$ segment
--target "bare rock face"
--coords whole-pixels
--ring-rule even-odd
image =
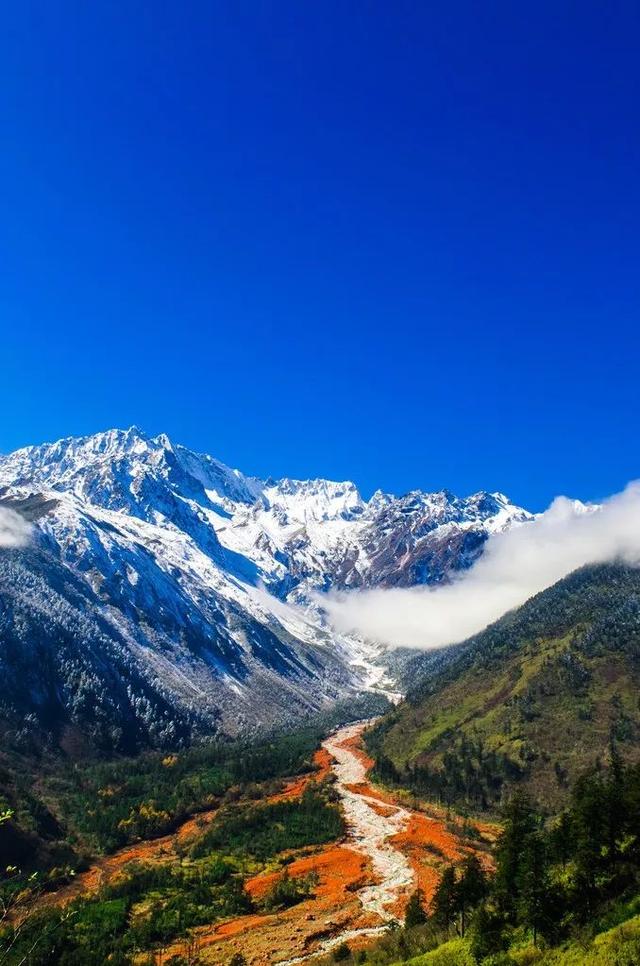
[[[431,495],[416,491],[399,498],[379,492],[366,502],[353,483],[322,480],[258,480],[171,442],[164,434],[152,439],[133,427],[26,448],[0,458],[0,505],[20,514],[32,527],[27,547],[0,550],[0,668],[5,682],[0,713],[16,743],[71,735],[108,749],[180,743],[205,732],[243,733],[259,725],[273,726],[297,720],[346,696],[392,689],[386,656],[378,644],[337,635],[326,627],[314,597],[319,590],[441,582],[478,558],[488,534],[525,522],[532,516],[498,493],[479,493],[462,500],[445,491]]]

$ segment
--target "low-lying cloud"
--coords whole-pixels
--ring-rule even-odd
[[[471,569],[456,577],[451,584],[432,588],[427,587],[379,589],[333,594],[323,597],[322,604],[334,628],[345,633],[354,633],[393,646],[432,648],[464,640],[582,565],[617,560],[634,565],[640,565],[640,480],[595,508],[559,496],[542,515],[505,533],[489,536],[483,554]]]
[[[32,528],[29,522],[19,514],[13,510],[6,507],[0,507],[0,549],[15,548],[23,547],[28,544],[31,536]]]

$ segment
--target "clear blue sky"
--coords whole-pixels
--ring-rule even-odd
[[[45,0],[4,5],[0,59],[2,123],[0,249],[0,449],[136,423],[257,474],[353,478],[365,491],[448,487],[459,493],[494,487],[537,509],[559,491],[590,499],[613,491],[640,474],[640,120],[640,9],[636,3],[354,2],[78,2]]]

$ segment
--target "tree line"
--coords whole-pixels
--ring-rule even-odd
[[[445,868],[430,908],[431,921],[445,931],[464,937],[469,928],[471,951],[478,962],[507,949],[516,935],[529,936],[534,944],[554,945],[595,924],[619,904],[635,900],[640,890],[640,765],[625,764],[612,743],[609,768],[595,767],[575,782],[568,807],[552,822],[546,824],[523,792],[516,791],[505,807],[503,829],[495,848],[496,873],[488,879],[474,856],[467,858],[460,868]],[[412,915],[417,915],[415,898]]]

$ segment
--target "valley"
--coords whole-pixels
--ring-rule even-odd
[[[492,535],[536,525],[533,516],[496,492],[459,498],[448,492],[361,496],[353,484],[321,480],[257,480],[169,441],[130,429],[28,448],[0,458],[0,506],[29,536],[0,555],[0,736],[0,965],[15,966],[289,966],[301,963],[390,966],[416,959],[414,966],[609,963],[604,947],[640,955],[640,766],[639,762],[640,570],[621,561],[582,566],[463,642],[431,651],[393,650],[328,623],[322,593],[449,583],[475,562]]]
[[[352,949],[364,948],[372,938],[384,934],[390,921],[402,919],[409,894],[420,884],[427,899],[431,900],[445,862],[457,861],[470,852],[478,852],[490,868],[487,849],[497,830],[487,825],[477,828],[483,838],[472,841],[467,838],[461,822],[403,807],[397,799],[374,788],[365,775],[371,763],[362,747],[362,734],[367,722],[343,727],[324,741],[322,747],[331,762],[331,771],[343,808],[348,830],[343,841],[299,858],[292,856],[287,868],[291,877],[317,874],[318,880],[314,895],[290,909],[271,915],[241,917],[208,930],[206,926],[197,937],[198,952],[202,963],[225,963],[235,951],[243,954],[249,963],[293,965],[329,952],[346,941]],[[268,872],[248,881],[247,889],[254,899],[264,895],[277,876]],[[184,944],[178,943],[165,952],[163,962],[184,951]]]
[[[363,750],[362,735],[369,721],[342,727],[325,739],[313,756],[314,770],[286,781],[281,789],[259,801],[260,806],[299,801],[309,789],[328,782],[340,804],[345,822],[345,835],[322,846],[287,849],[256,867],[254,875],[245,862],[244,888],[250,902],[246,913],[189,929],[188,936],[154,944],[155,963],[163,964],[196,951],[199,963],[227,963],[235,952],[257,966],[298,963],[330,951],[345,942],[357,950],[385,932],[390,921],[402,919],[408,897],[419,884],[427,900],[432,898],[444,865],[474,851],[490,869],[489,847],[496,830],[488,825],[476,825],[473,841],[463,823],[431,810],[417,810],[371,785],[366,773],[372,762]],[[193,867],[193,845],[215,825],[218,810],[212,809],[188,819],[169,835],[127,846],[101,859],[62,888],[41,898],[39,909],[63,910],[76,900],[117,888],[129,871],[146,867],[172,869]],[[293,881],[312,881],[310,894],[293,905],[271,911],[264,909],[265,899],[284,874]]]
[[[469,966],[499,962],[518,966],[635,965],[640,948],[640,809],[640,765],[637,760],[638,570],[611,564],[581,568],[470,640],[420,679],[401,703],[375,719],[345,705],[301,729],[247,739],[202,742],[186,748],[66,763],[58,756],[42,768],[34,758],[0,757],[5,782],[0,817],[0,851],[3,855],[1,961],[12,966],[292,966],[302,963],[390,966],[415,960],[414,966]]]
[[[3,236],[0,461],[0,966],[640,966],[640,390],[639,177],[640,3],[587,4],[155,2],[30,2],[5,4],[3,75]]]

